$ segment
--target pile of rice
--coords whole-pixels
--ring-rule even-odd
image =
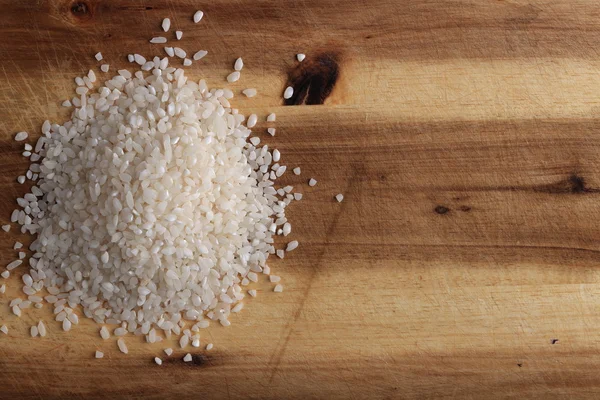
[[[271,274],[266,259],[275,252],[274,234],[289,235],[291,227],[285,216],[286,206],[302,195],[292,193],[292,186],[275,189],[274,182],[287,168],[278,164],[280,153],[271,151],[244,125],[245,117],[229,104],[234,94],[230,89],[209,89],[205,81],[193,82],[186,77],[183,69],[170,66],[168,57],[150,60],[140,60],[141,70],[134,73],[123,69],[99,86],[94,71],[77,80],[77,96],[64,104],[74,106],[71,119],[62,125],[45,122],[35,148],[27,144],[25,154],[32,162],[26,177],[36,181],[30,192],[18,200],[20,209],[14,211],[11,220],[36,237],[31,245],[30,272],[23,276],[25,300],[11,303],[15,315],[31,304],[41,307],[43,300],[53,304],[56,317],[66,331],[79,320],[73,310],[80,305],[84,314],[99,323],[120,324],[114,333],[119,336],[129,333],[142,334],[151,342],[161,340],[156,332],[181,334],[193,340],[185,321],[194,323],[193,331],[208,326],[208,319],[228,326],[230,313],[241,310],[245,293],[242,287],[258,280],[258,273]],[[294,240],[285,248],[292,251],[299,244]],[[17,268],[24,259],[10,263],[10,269]],[[242,68],[241,58],[235,65],[236,73]],[[25,140],[28,134],[18,133],[16,139]],[[278,283],[274,290],[279,293],[284,288]],[[128,352],[121,339],[119,349]],[[103,328],[101,335],[106,339],[109,333]],[[279,277],[271,276],[271,282],[279,282]],[[281,248],[277,253],[282,258],[285,253]],[[105,63],[101,71],[109,71]],[[251,126],[257,122],[253,114]]]

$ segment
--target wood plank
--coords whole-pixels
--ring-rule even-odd
[[[596,46],[600,39],[600,3],[590,0],[524,1],[420,0],[402,1],[310,0],[295,2],[217,0],[202,5],[180,0],[150,2],[111,0],[15,2],[0,0],[0,111],[0,222],[6,224],[16,197],[25,190],[13,180],[27,168],[11,135],[22,129],[37,133],[43,119],[64,120],[68,111],[58,105],[74,91],[73,78],[96,65],[93,55],[100,50],[113,70],[128,67],[126,53],[162,54],[161,46],[147,44],[166,15],[185,32],[181,46],[190,51],[206,48],[210,55],[189,72],[221,86],[236,57],[244,56],[243,79],[232,88],[257,87],[260,95],[253,99],[235,98],[241,112],[277,113],[277,136],[269,137],[262,122],[256,127],[262,140],[281,149],[284,163],[302,168],[302,176],[285,175],[283,181],[305,193],[304,199],[290,208],[294,236],[302,245],[283,260],[272,260],[272,268],[283,277],[286,292],[276,296],[264,280],[258,284],[259,298],[251,299],[229,328],[211,327],[202,333],[202,343],[215,342],[214,350],[194,352],[193,363],[183,363],[181,349],[160,368],[151,361],[167,344],[147,345],[138,338],[128,339],[130,355],[119,354],[114,340],[102,341],[96,326],[85,319],[73,332],[63,333],[47,307],[14,318],[6,305],[18,295],[19,270],[9,281],[7,293],[0,297],[0,321],[10,328],[9,336],[0,336],[1,397],[12,398],[274,398],[598,398],[600,333],[598,256],[599,244],[600,151],[599,147],[600,63]],[[335,85],[322,105],[285,107],[281,95],[286,83],[315,72],[314,91],[335,75]],[[13,240],[30,240],[13,230],[0,238],[0,264],[13,260]],[[28,339],[28,328],[40,319],[47,321],[49,337]],[[190,18],[197,7],[207,12],[204,20],[194,27]],[[294,62],[296,52],[308,54],[304,65]],[[94,349],[103,349],[106,359],[93,360]],[[312,189],[306,183],[313,175],[320,182]],[[341,191],[346,199],[340,204],[332,198]]]

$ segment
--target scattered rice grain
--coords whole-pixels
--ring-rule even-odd
[[[120,351],[125,354],[128,354],[128,349],[123,338],[119,338],[117,341],[117,344]]]
[[[237,71],[241,71],[244,65],[242,58],[240,57],[241,58],[237,58],[234,64],[234,70]]]
[[[193,59],[197,61],[205,57],[208,53],[207,51],[203,50],[199,50],[194,54]]]
[[[164,32],[168,32],[170,28],[171,23],[169,18],[164,18],[161,24],[161,26]]]
[[[231,83],[235,82],[239,80],[241,75],[239,71],[235,71],[231,73],[226,78],[229,83]]]
[[[22,141],[28,138],[28,133],[23,131],[22,132],[18,132],[15,136],[15,141]]]
[[[289,99],[293,96],[294,92],[294,91],[293,87],[289,86],[285,89],[283,96],[284,99]]]

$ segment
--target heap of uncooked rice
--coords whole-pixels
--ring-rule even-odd
[[[98,89],[91,89],[95,75],[78,87],[71,120],[62,125],[43,123],[43,134],[32,153],[29,177],[38,178],[31,192],[17,201],[23,210],[15,211],[12,220],[37,237],[30,247],[33,252],[24,290],[31,298],[47,287],[47,300],[54,303],[58,320],[68,320],[65,309],[82,305],[84,314],[100,323],[120,323],[130,332],[145,334],[157,327],[165,331],[179,333],[182,319],[199,321],[207,317],[227,325],[231,308],[244,297],[242,286],[258,279],[256,273],[263,272],[268,255],[275,252],[272,236],[287,222],[283,211],[294,197],[288,190],[277,195],[273,180],[285,171],[285,167],[272,164],[272,155],[267,146],[259,147],[257,136],[248,141],[251,131],[241,123],[246,119],[228,103],[234,94],[228,89],[209,90],[204,81],[194,82],[187,79],[183,70],[168,66],[168,59],[155,57],[149,73],[122,70]]]

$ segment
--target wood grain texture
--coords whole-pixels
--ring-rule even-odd
[[[295,185],[306,197],[290,209],[294,237],[302,245],[283,260],[274,260],[271,267],[284,278],[285,291],[281,296],[270,292],[271,285],[261,280],[257,299],[251,299],[229,328],[212,327],[202,333],[202,343],[214,342],[213,351],[195,351],[193,363],[183,363],[180,349],[159,368],[151,361],[167,345],[148,345],[131,337],[128,356],[119,353],[114,340],[103,341],[88,320],[67,334],[50,317],[50,309],[29,310],[19,319],[9,313],[8,302],[17,295],[19,273],[9,279],[7,295],[0,296],[0,319],[11,331],[0,339],[0,398],[145,398],[366,399],[377,398],[597,398],[600,394],[600,270],[600,217],[600,55],[600,2],[589,0],[403,0],[210,1],[204,4],[188,1],[64,0],[16,1],[0,0],[0,221],[5,224],[23,188],[13,180],[27,168],[20,155],[22,145],[10,140],[16,131],[38,132],[43,119],[63,120],[68,112],[58,105],[74,91],[73,78],[98,65],[92,55],[101,50],[112,71],[126,66],[126,53],[161,54],[163,49],[146,41],[159,33],[160,20],[167,15],[184,34],[180,46],[191,52],[205,48],[210,54],[188,72],[220,86],[240,54],[246,64],[235,91],[256,86],[260,95],[253,99],[235,98],[242,112],[277,113],[277,136],[260,135],[282,151],[285,164],[302,167],[303,176],[285,175],[283,183]],[[284,106],[281,94],[287,82],[305,83],[325,104]],[[13,242],[20,237],[14,230],[0,238],[0,261],[5,264],[14,259]],[[49,324],[48,338],[28,339],[28,328],[42,318]],[[198,7],[206,12],[205,20],[195,26],[190,18]],[[330,93],[318,91],[334,74],[336,83]],[[298,66],[293,55],[307,53],[306,65]],[[106,352],[106,359],[93,360],[96,348]],[[313,189],[305,183],[310,176],[320,181]],[[341,191],[346,199],[339,205],[332,197]]]

